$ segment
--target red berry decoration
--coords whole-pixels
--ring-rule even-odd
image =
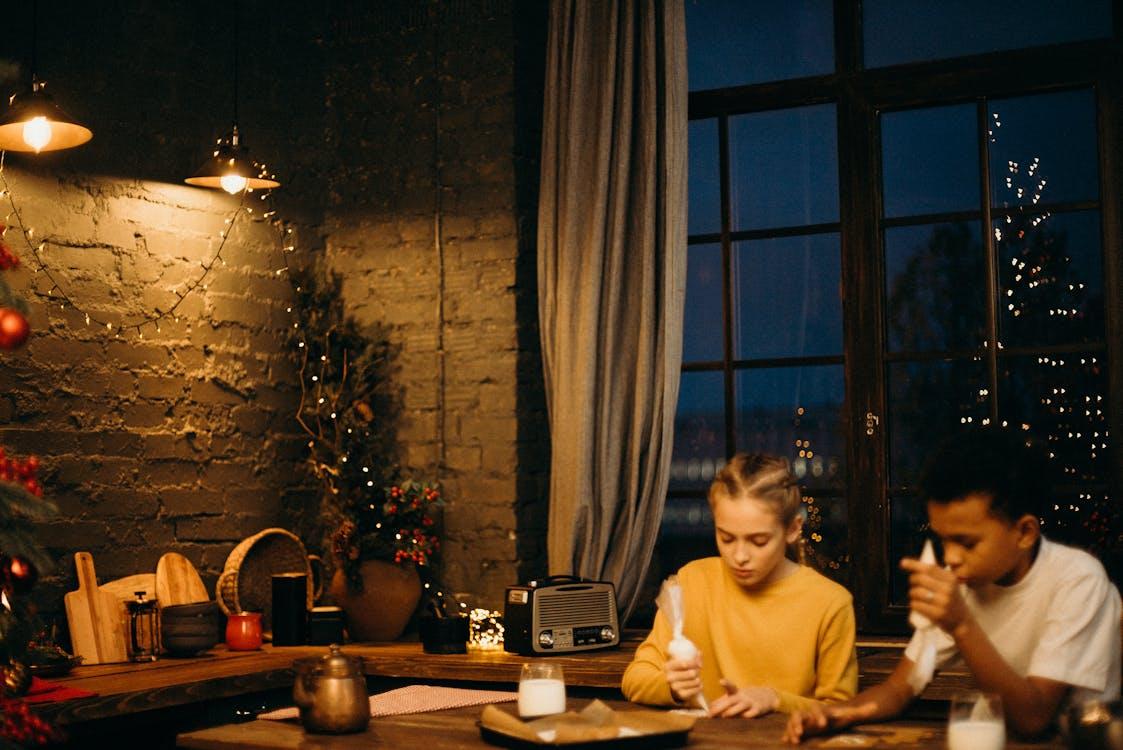
[[[24,344],[30,334],[30,327],[26,318],[20,311],[13,308],[0,308],[0,350],[11,351],[16,350]]]
[[[13,743],[19,747],[34,747],[58,743],[66,739],[61,731],[54,726],[31,711],[27,702],[22,700],[2,700],[0,704],[0,740],[6,740],[4,746]],[[0,690],[4,690],[9,683],[10,665],[0,665]],[[30,685],[30,675],[28,675],[28,688]]]

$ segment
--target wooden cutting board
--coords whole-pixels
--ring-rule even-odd
[[[144,573],[129,576],[111,581],[100,585],[101,590],[110,592],[120,600],[125,601],[135,601],[137,591],[144,591],[149,599],[156,598],[155,573]]]
[[[188,559],[179,553],[170,552],[163,555],[158,562],[155,577],[155,588],[157,601],[161,607],[209,601],[210,597],[196,569]]]
[[[136,599],[136,592],[144,591],[148,600],[155,599],[155,573],[145,573],[143,574],[136,574],[104,583],[98,587],[104,592],[108,592],[114,595],[118,602],[118,617],[121,624],[121,631],[128,642],[130,627],[130,622],[127,603]]]
[[[74,655],[83,657],[83,663],[87,665],[128,661],[125,633],[122,628],[120,613],[121,603],[113,593],[98,588],[92,555],[88,552],[79,552],[74,555],[79,587],[77,591],[66,593],[64,599]]]

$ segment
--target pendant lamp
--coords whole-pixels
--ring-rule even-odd
[[[62,150],[83,144],[92,138],[92,131],[79,123],[59,107],[45,90],[47,82],[38,80],[36,73],[36,47],[38,6],[37,1],[33,8],[31,70],[31,90],[11,95],[7,109],[0,118],[0,149],[7,151],[36,152]]]
[[[236,3],[234,14],[234,68],[233,72],[234,106],[234,117],[230,133],[218,141],[212,155],[192,176],[185,179],[186,184],[211,188],[221,188],[232,195],[247,189],[267,189],[279,187],[280,183],[273,174],[269,174],[264,166],[251,159],[247,146],[241,142],[238,127],[238,79],[239,15]]]
[[[245,189],[262,189],[275,188],[280,186],[274,175],[269,175],[263,166],[251,160],[247,147],[240,142],[239,131],[235,120],[230,134],[219,140],[211,156],[192,176],[185,179],[186,184],[212,188],[220,188],[231,194],[235,194]]]

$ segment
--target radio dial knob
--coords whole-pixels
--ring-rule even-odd
[[[554,639],[552,631],[542,631],[539,635],[538,640],[540,645],[544,647],[552,647],[554,644]]]
[[[615,632],[613,628],[609,627],[603,627],[600,632],[600,638],[602,642],[608,642],[612,641],[615,637]]]

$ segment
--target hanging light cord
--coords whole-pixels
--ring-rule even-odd
[[[438,382],[437,403],[438,472],[444,470],[447,458],[447,431],[445,411],[446,369],[446,356],[444,336],[445,321],[446,263],[443,241],[443,200],[441,138],[441,110],[442,106],[440,68],[441,63],[440,8],[434,3],[429,9],[433,33],[433,82],[434,86],[433,153],[434,199],[434,246],[436,251],[438,284],[436,309],[437,327]]]
[[[100,318],[75,304],[41,256],[41,251],[50,243],[64,248],[64,243],[53,243],[45,239],[36,244],[33,240],[33,229],[26,226],[14,198],[4,170],[5,151],[0,150],[0,198],[6,198],[10,208],[9,217],[15,217],[15,226],[20,232],[36,264],[35,273],[42,272],[51,283],[51,288],[45,293],[37,291],[40,296],[48,296],[60,300],[63,307],[69,306],[84,316],[87,324],[93,323],[115,333],[119,337],[122,333],[133,330],[142,338],[144,326],[152,326],[159,332],[159,322],[174,316],[178,307],[193,291],[202,286],[215,265],[220,262],[225,263],[221,256],[234,224],[243,211],[248,215],[253,213],[253,209],[245,204],[247,192],[243,191],[238,205],[229,218],[225,219],[218,248],[208,262],[201,262],[202,272],[182,290],[173,289],[177,299],[167,310],[156,309],[139,320],[115,323]],[[283,252],[291,252],[292,246],[286,242],[286,236],[293,231],[285,226],[282,238]],[[274,215],[276,211],[268,211],[262,215],[267,219]],[[287,266],[274,271],[278,276],[287,270]],[[261,195],[261,200],[265,200],[269,194]]]
[[[240,35],[239,31],[240,25],[240,3],[234,2],[234,45],[233,54],[234,58],[233,63],[233,82],[234,104],[233,109],[234,115],[233,124],[236,129],[239,118],[238,109],[239,90],[238,92],[239,78],[239,53]]]
[[[36,82],[37,66],[37,43],[38,11],[38,0],[34,0],[32,10],[33,11],[32,18],[31,53],[30,58],[30,69],[33,91]]]

